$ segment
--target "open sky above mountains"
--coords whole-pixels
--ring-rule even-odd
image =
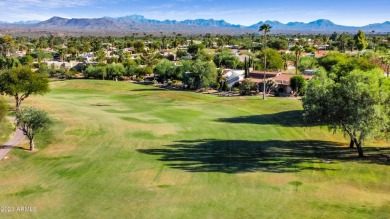
[[[387,11],[390,7],[390,1],[386,0],[373,0],[364,2],[353,0],[347,0],[339,1],[331,0],[327,1],[295,0],[263,0],[259,1],[255,0],[169,0],[162,1],[158,0],[114,0],[110,1],[102,0],[0,0],[0,21],[6,21],[10,22],[34,20],[45,20],[55,16],[71,18],[94,18],[106,16],[117,17],[133,14],[140,14],[151,19],[163,20],[167,19],[172,20],[179,20],[203,18],[223,19],[230,23],[245,25],[249,25],[266,20],[276,20],[286,23],[292,21],[296,21],[309,22],[320,18],[332,20],[334,22],[341,25],[356,26],[361,26],[373,23],[380,23],[390,20],[390,16]]]

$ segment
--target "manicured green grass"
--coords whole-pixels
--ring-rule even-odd
[[[12,136],[14,132],[14,128],[12,124],[9,120],[5,119],[1,122],[0,123],[0,146],[7,142]]]
[[[387,143],[366,143],[372,146],[366,148],[367,159],[358,159],[355,151],[347,148],[347,142],[341,135],[329,133],[326,128],[312,127],[302,127],[300,122],[301,104],[299,100],[284,98],[268,98],[265,102],[259,97],[221,97],[189,92],[162,90],[152,87],[119,82],[74,80],[51,82],[52,92],[42,97],[29,97],[22,106],[32,105],[48,111],[55,120],[53,130],[37,137],[37,151],[32,153],[21,150],[12,150],[10,159],[0,162],[0,206],[29,206],[38,208],[36,213],[20,212],[0,213],[0,218],[208,218],[390,218],[390,167],[386,157],[390,155]]]

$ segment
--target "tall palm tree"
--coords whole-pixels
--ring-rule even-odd
[[[298,66],[300,57],[302,53],[302,52],[306,51],[298,44],[297,44],[291,48],[291,51],[294,51],[295,55],[295,67],[296,69],[295,74],[298,74]]]
[[[339,36],[338,40],[340,44],[340,48],[343,53],[345,53],[345,48],[348,41],[348,35],[344,33],[343,33]]]
[[[264,52],[264,57],[265,55],[264,62],[264,67],[263,84],[263,98],[265,101],[266,97],[265,95],[266,85],[265,81],[266,79],[266,50],[265,52],[267,41],[267,33],[269,33],[272,27],[268,24],[263,24],[263,25],[259,27],[259,31],[263,31],[264,35],[264,46],[263,44]]]

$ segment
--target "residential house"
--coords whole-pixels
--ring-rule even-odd
[[[290,86],[290,79],[294,76],[296,76],[296,74],[289,74],[281,72],[265,72],[265,80],[271,79],[275,81],[277,83],[277,87],[276,89],[280,92],[286,94],[290,94],[292,90]],[[259,84],[259,87],[261,91],[263,87],[264,77],[264,71],[261,71],[254,70],[250,71],[250,79],[255,82]],[[300,76],[303,76],[306,80],[310,80],[313,76],[309,74],[304,74]]]
[[[27,54],[27,50],[19,50],[21,51],[16,51],[14,55],[18,58],[25,56]]]
[[[82,65],[84,64],[76,61],[64,62],[52,61],[48,61],[46,62],[45,62],[48,67],[51,68],[49,67],[54,67],[56,69],[64,68],[68,69],[73,68],[77,68]]]
[[[290,79],[295,76],[297,76],[296,74],[292,74],[280,73],[280,74],[273,78],[272,79],[276,82],[278,86],[277,88],[280,93],[290,94],[292,92],[292,88],[290,86]],[[307,80],[309,80],[313,77],[310,75],[300,75],[303,77]]]
[[[92,62],[94,58],[94,53],[92,52],[85,52],[87,53],[83,53],[79,55],[83,58],[83,61],[88,62]]]
[[[159,51],[159,54],[166,57],[170,55],[172,53],[168,50],[170,49],[163,49]]]
[[[228,87],[230,88],[235,84],[239,82],[242,82],[245,78],[245,70],[229,69],[224,69],[222,73],[224,78],[225,78],[227,83],[228,83]]]
[[[134,47],[130,47],[128,48],[124,48],[123,51],[124,54],[135,54],[135,50]]]

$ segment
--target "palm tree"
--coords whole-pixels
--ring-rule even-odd
[[[348,35],[344,33],[343,33],[339,36],[338,40],[340,44],[340,48],[343,53],[345,53],[345,48],[348,41]]]
[[[266,97],[265,95],[266,85],[265,81],[266,77],[266,52],[265,50],[267,42],[267,33],[269,33],[272,27],[268,24],[262,24],[264,25],[260,26],[259,31],[263,31],[264,35],[264,57],[265,55],[264,62],[264,67],[263,84],[263,98],[265,101]]]
[[[298,72],[298,65],[300,56],[303,51],[304,53],[304,49],[301,47],[303,46],[301,46],[297,44],[298,45],[296,45],[290,49],[292,50],[290,51],[294,51],[295,55],[295,66],[296,70],[295,74],[299,73]]]
[[[330,36],[328,35],[324,35],[323,38],[323,42],[325,45],[329,45],[330,40]],[[325,47],[325,50],[327,50],[327,47]]]

